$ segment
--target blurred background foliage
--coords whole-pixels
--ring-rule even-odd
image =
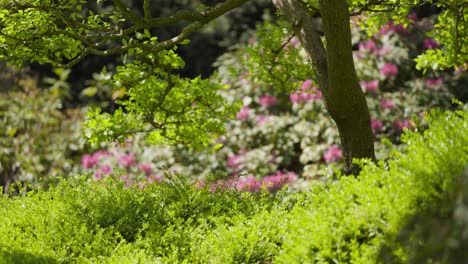
[[[92,105],[102,107],[105,111],[114,112],[117,101],[126,91],[113,89],[109,81],[122,61],[122,57],[88,57],[69,70],[56,69],[32,63],[19,70],[3,63],[1,94],[2,142],[1,170],[3,185],[16,180],[32,182],[58,175],[67,175],[84,170],[100,175],[103,166],[117,165],[120,156],[131,153],[136,159],[135,165],[150,164],[155,175],[162,175],[164,170],[171,169],[195,177],[210,178],[213,173],[217,175],[213,180],[221,180],[227,177],[240,177],[256,185],[263,177],[294,173],[301,179],[324,179],[334,173],[329,164],[333,164],[340,170],[341,151],[338,147],[338,134],[321,101],[312,72],[304,52],[286,24],[278,20],[270,0],[250,1],[208,25],[201,31],[193,34],[189,44],[180,46],[177,50],[187,64],[179,73],[184,77],[193,77],[200,75],[227,86],[221,95],[230,103],[241,102],[243,107],[234,120],[228,124],[228,133],[207,149],[197,152],[180,145],[171,147],[149,146],[143,136],[134,137],[128,147],[116,144],[103,145],[98,149],[90,149],[81,137],[81,124],[86,111],[83,106]],[[452,97],[464,102],[468,101],[468,78],[465,70],[429,71],[424,75],[414,69],[416,56],[440,44],[426,34],[441,10],[427,4],[413,9],[406,28],[399,23],[388,22],[373,37],[356,26],[352,28],[356,67],[371,110],[378,157],[385,160],[388,156],[389,143],[399,144],[403,129],[424,130],[424,112],[434,107],[450,108]],[[184,8],[198,8],[201,2],[190,0],[158,1],[151,12],[155,16],[166,16]],[[101,150],[111,152],[113,156],[100,156],[90,168],[79,164],[81,155]],[[150,33],[164,40],[174,36],[184,25],[156,29]],[[99,13],[110,8],[106,2],[88,1],[89,9]],[[124,4],[142,13],[143,0],[135,1],[124,0]],[[130,170],[138,179],[140,170],[136,167]]]

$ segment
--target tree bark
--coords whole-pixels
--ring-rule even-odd
[[[324,102],[327,110],[338,127],[345,163],[345,173],[358,175],[360,167],[351,161],[356,158],[369,158],[375,161],[375,155],[372,130],[370,123],[370,116],[365,96],[359,85],[353,59],[348,8],[346,0],[319,0],[319,3],[326,43],[326,49],[324,46],[317,31],[319,30],[318,25],[298,0],[272,0],[275,5],[292,25],[295,32],[309,56],[318,79],[319,85],[324,97]]]

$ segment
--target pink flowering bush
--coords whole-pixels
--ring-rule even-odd
[[[213,145],[202,151],[187,149],[181,146],[169,147],[136,147],[144,145],[143,138],[135,138],[132,147],[122,150],[111,149],[112,156],[101,156],[97,162],[94,155],[83,156],[83,167],[103,175],[122,169],[130,179],[163,179],[164,171],[175,171],[184,175],[197,175],[194,181],[213,190],[233,190],[255,192],[262,188],[273,191],[287,185],[297,188],[306,187],[309,179],[325,179],[333,174],[331,167],[342,168],[342,153],[338,131],[325,108],[322,95],[310,66],[307,56],[297,40],[278,27],[266,24],[259,29],[256,37],[251,37],[249,43],[221,56],[217,62],[218,72],[215,79],[228,87],[220,93],[229,103],[242,102],[243,106],[237,114],[236,119],[227,124],[227,134],[213,137]],[[361,87],[366,95],[371,115],[371,122],[378,159],[387,157],[388,150],[381,141],[384,137],[396,145],[400,144],[400,135],[406,130],[425,129],[424,113],[432,108],[450,108],[452,98],[464,96],[460,88],[468,78],[465,70],[438,72],[429,71],[424,74],[415,70],[414,58],[426,49],[438,46],[425,35],[430,27],[430,18],[419,18],[414,14],[409,17],[410,23],[406,26],[392,22],[385,25],[374,35],[370,37],[355,24],[353,30],[354,58]],[[221,177],[211,177],[220,171],[228,171]]]

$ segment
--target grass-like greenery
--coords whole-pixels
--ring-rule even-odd
[[[435,114],[429,129],[422,134],[411,132],[404,137],[407,147],[401,152],[396,152],[388,161],[375,164],[366,164],[359,177],[342,177],[338,180],[314,185],[309,192],[291,194],[284,190],[274,194],[265,193],[239,193],[232,191],[213,192],[195,187],[178,176],[164,183],[150,185],[143,189],[136,187],[126,187],[120,182],[109,178],[99,182],[88,180],[86,176],[65,180],[46,191],[30,191],[26,197],[0,197],[0,263],[257,263],[373,263],[390,260],[394,263],[404,263],[413,259],[412,250],[424,248],[417,235],[407,236],[402,234],[419,234],[425,232],[412,232],[424,218],[412,217],[422,212],[445,216],[451,214],[462,173],[468,159],[468,110]],[[438,256],[422,255],[421,258],[443,259]]]

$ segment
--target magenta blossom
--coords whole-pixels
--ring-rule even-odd
[[[135,158],[133,154],[129,153],[130,154],[125,154],[121,156],[118,158],[118,162],[121,167],[129,167],[135,164]]]
[[[331,145],[325,152],[323,155],[323,157],[325,161],[327,164],[338,160],[342,158],[343,157],[342,152],[342,151],[339,147],[335,145]]]
[[[294,37],[289,41],[288,45],[284,46],[284,50],[288,51],[289,50],[289,46],[291,46],[297,49],[298,47],[299,49],[300,43],[300,42],[298,38]]]
[[[99,160],[100,157],[108,157],[113,156],[112,153],[109,152],[104,150],[99,150],[97,151],[92,155],[97,159],[95,160]]]
[[[428,79],[426,80],[425,83],[427,86],[432,87],[438,86],[442,85],[443,81],[443,78],[442,77],[438,77],[440,78]]]
[[[385,63],[380,69],[380,73],[386,77],[387,78],[389,78],[394,77],[398,75],[398,70],[397,66],[391,63]]]
[[[242,162],[242,156],[240,155],[231,155],[233,156],[229,156],[227,160],[227,164],[230,169],[236,169]]]
[[[160,182],[162,181],[162,177],[161,177],[158,175],[154,175],[156,174],[152,175],[146,176],[146,179],[149,183]]]
[[[397,24],[395,25],[393,21],[390,21],[388,24],[380,28],[379,33],[378,31],[377,37],[382,37],[380,36],[385,35],[390,32],[395,33],[404,33],[404,34],[408,33],[403,24]]]
[[[291,93],[289,96],[290,99],[292,103],[297,104],[299,104],[302,100],[300,94],[297,92],[293,92],[295,93]]]
[[[284,173],[280,171],[276,171],[278,172],[274,175],[265,176],[262,180],[262,184],[266,187],[268,191],[273,191],[281,189],[284,185],[290,183],[294,182],[297,178],[297,176],[294,172]]]
[[[311,87],[313,82],[314,81],[309,79],[304,81],[303,81],[301,85],[301,89],[304,90],[309,90]]]
[[[110,165],[106,164],[104,165],[102,165],[100,169],[101,171],[104,175],[108,175],[111,174],[112,170],[112,167]]]
[[[153,173],[152,172],[152,165],[148,163],[141,163],[138,165],[138,169],[147,174]]]
[[[384,46],[380,48],[378,48],[376,49],[376,53],[378,57],[382,57],[387,55],[391,53],[391,51],[392,51],[390,47]]]
[[[361,81],[360,83],[363,90],[369,92],[378,92],[379,86],[379,81],[377,80],[372,80],[370,81]]]
[[[410,120],[406,120],[400,121],[402,120],[396,120],[393,125],[396,130],[401,131],[403,130],[403,128],[411,129],[412,127],[411,122],[410,124]]]
[[[380,102],[381,107],[385,109],[391,109],[389,110],[395,109],[395,105],[391,99],[381,99]]]
[[[272,120],[272,116],[264,115],[259,115],[257,118],[257,125],[260,125],[261,124],[269,121]]]
[[[408,20],[409,20],[413,23],[417,23],[419,19],[418,18],[417,14],[413,12],[407,16]]]
[[[270,95],[265,95],[260,97],[259,102],[262,107],[270,107],[278,104],[278,100],[276,96]]]
[[[455,72],[460,73],[468,73],[468,63],[464,63],[466,64],[455,67]]]
[[[301,90],[296,91],[290,94],[290,99],[292,103],[297,104],[309,101],[319,100],[322,99],[322,94],[320,90],[316,87],[311,87],[312,81],[313,80],[307,80],[303,82],[301,86]]]
[[[252,192],[259,191],[261,188],[262,184],[256,177],[252,176],[247,176],[249,177],[245,177],[237,182],[236,189],[239,191],[248,191]]]
[[[435,49],[439,47],[441,45],[438,42],[431,38],[425,38],[423,41],[423,49]]]
[[[359,42],[358,46],[360,51],[365,50],[373,51],[377,49],[377,44],[372,40],[368,40],[365,42]]]
[[[94,174],[94,179],[96,180],[100,180],[104,177],[103,176],[101,173],[97,172]]]
[[[374,133],[378,132],[382,129],[383,125],[384,124],[380,121],[373,118],[371,118],[371,127]]]
[[[236,114],[237,119],[241,121],[243,121],[248,120],[250,113],[250,108],[247,106],[243,106],[240,111]]]
[[[98,159],[93,155],[88,154],[84,154],[81,158],[82,165],[85,169],[89,169],[91,168],[98,163]]]

